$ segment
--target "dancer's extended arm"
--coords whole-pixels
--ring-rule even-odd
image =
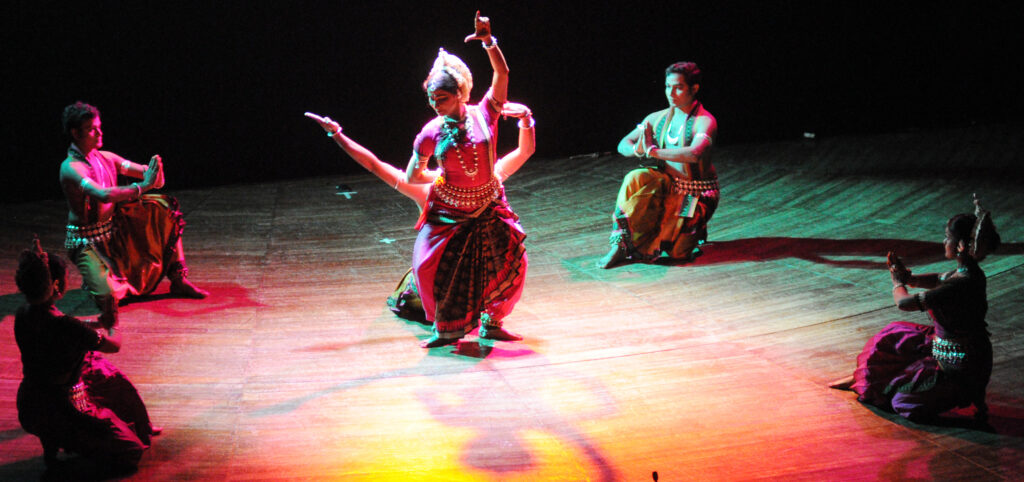
[[[314,113],[306,112],[305,116],[317,122],[330,136],[350,157],[367,170],[404,195],[415,201],[421,209],[425,203],[427,184],[411,184],[405,181],[405,172],[381,160],[370,151],[342,133],[340,125],[329,117],[322,117]]]

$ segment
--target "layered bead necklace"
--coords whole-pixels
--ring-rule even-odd
[[[441,128],[441,134],[452,142],[456,157],[459,161],[459,165],[464,173],[471,179],[475,178],[477,173],[480,172],[480,156],[478,148],[476,145],[476,140],[473,136],[473,116],[467,111],[465,119],[461,123],[453,121],[446,121]],[[466,161],[462,155],[462,140],[468,139],[470,147],[473,149],[473,165],[470,167],[466,167]]]
[[[467,168],[461,151],[461,147],[456,139],[455,151],[460,165],[463,171],[470,179],[474,179],[479,171],[479,161],[477,144],[473,136],[474,124],[471,116],[468,111],[465,116],[465,128],[466,136],[473,151],[473,161],[472,168]]]

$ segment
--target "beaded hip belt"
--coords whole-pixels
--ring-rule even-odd
[[[86,413],[93,407],[86,392],[86,388],[84,382],[80,382],[70,388],[68,392],[69,400],[72,406],[80,413]]]
[[[112,219],[107,221],[83,226],[78,226],[70,224],[66,226],[66,233],[65,248],[69,249],[73,249],[89,245],[98,242],[103,242],[109,240],[113,233],[114,229],[114,224]]]
[[[703,180],[689,180],[673,177],[673,185],[672,189],[674,193],[685,194],[701,195],[708,191],[714,191],[719,189],[719,185],[717,177],[713,179]]]
[[[945,367],[956,369],[961,368],[967,357],[967,349],[964,344],[959,343],[955,341],[945,339],[935,336],[932,341],[932,356]]]
[[[463,209],[476,209],[498,198],[500,194],[501,183],[496,177],[492,177],[487,183],[478,186],[470,187],[466,187],[454,186],[445,180],[443,176],[439,176],[433,187],[433,192],[441,201],[450,206]]]

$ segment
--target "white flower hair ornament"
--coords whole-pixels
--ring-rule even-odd
[[[473,84],[471,72],[462,60],[456,56],[447,53],[443,48],[439,48],[438,54],[428,75],[428,81],[440,73],[447,73],[455,80],[458,86],[460,100],[464,103],[468,103]]]

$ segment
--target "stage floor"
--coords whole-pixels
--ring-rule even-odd
[[[532,160],[506,183],[509,201],[522,219],[530,258],[525,294],[505,325],[526,337],[521,343],[489,342],[470,335],[457,347],[421,350],[429,328],[394,317],[383,303],[411,261],[415,205],[368,174],[176,191],[188,221],[184,238],[194,281],[213,293],[201,302],[158,296],[122,307],[123,350],[109,357],[137,384],[155,422],[166,428],[146,455],[134,479],[579,480],[615,481],[676,480],[1024,479],[1024,352],[1019,338],[1024,327],[1024,194],[1018,170],[1024,153],[1021,125],[1010,125],[722,147],[715,156],[723,191],[704,256],[683,266],[630,264],[606,271],[594,265],[607,250],[611,211],[621,177],[635,162],[607,155]],[[946,271],[954,265],[941,257],[944,222],[953,213],[971,211],[970,193],[978,192],[999,227],[1005,245],[981,265],[987,273],[995,367],[988,393],[993,433],[965,425],[972,412],[954,413],[948,426],[917,425],[857,403],[853,393],[827,389],[826,382],[850,374],[864,341],[891,320],[928,321],[923,313],[900,313],[893,305],[883,256],[895,248],[915,272]],[[14,402],[22,368],[13,336],[13,311],[22,302],[13,282],[17,254],[37,231],[47,249],[62,252],[63,200],[1,206],[0,221],[0,480],[36,480],[44,470],[39,441],[20,430]],[[76,288],[58,305],[67,312],[92,317],[92,303]],[[336,195],[339,183],[355,194]]]

